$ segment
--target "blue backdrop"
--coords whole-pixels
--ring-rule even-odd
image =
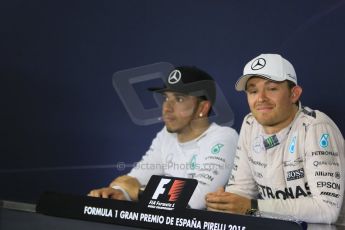
[[[116,176],[128,172],[130,168],[115,167],[123,162],[128,164],[139,160],[162,124],[139,126],[133,123],[112,85],[113,72],[159,62],[167,62],[177,65],[195,65],[209,72],[217,81],[235,115],[234,127],[238,132],[244,116],[248,111],[245,95],[234,90],[234,85],[246,62],[261,53],[280,53],[293,63],[303,90],[302,103],[325,112],[336,122],[344,134],[345,130],[344,86],[345,82],[345,0],[291,0],[287,1],[265,0],[260,1],[244,0],[212,0],[202,1],[170,0],[166,1],[150,0],[0,0],[0,74],[1,122],[0,199],[4,199],[35,202],[42,191],[49,190],[85,194],[91,189],[106,185]]]

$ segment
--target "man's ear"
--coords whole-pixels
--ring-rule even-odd
[[[208,114],[210,110],[212,105],[211,106],[211,102],[207,100],[204,100],[200,102],[199,105],[198,116],[201,117],[207,117]]]
[[[302,92],[302,88],[299,86],[298,85],[294,86],[291,90],[291,97],[292,103],[296,103],[299,99],[301,96]]]

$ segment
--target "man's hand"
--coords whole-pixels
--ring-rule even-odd
[[[104,198],[108,198],[122,200],[127,200],[125,195],[124,194],[121,190],[112,188],[114,186],[119,186],[128,193],[129,196],[132,201],[137,201],[140,187],[141,186],[139,182],[136,178],[125,175],[119,177],[112,181],[109,187],[102,188],[93,190],[89,192],[88,196]]]
[[[140,186],[141,186],[139,182],[136,178],[130,176],[124,175],[125,176],[121,176],[112,181],[110,185],[108,186],[112,187],[115,186],[119,186],[123,188],[128,194],[131,199],[131,200],[136,201],[138,200]]]
[[[110,187],[106,187],[104,188],[96,189],[89,192],[88,196],[104,198],[108,198],[120,200],[126,200],[126,199],[122,191],[117,189],[114,189]]]
[[[216,192],[206,194],[206,202],[207,210],[211,211],[226,212],[238,214],[245,214],[251,207],[251,200],[245,197],[237,195],[237,194],[225,192],[223,188],[219,188]]]

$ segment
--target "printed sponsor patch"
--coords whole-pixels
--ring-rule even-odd
[[[264,145],[266,149],[267,150],[276,146],[279,145],[279,141],[276,135],[272,135],[274,136],[271,136],[264,140]]]
[[[307,183],[306,182],[304,186],[296,185],[298,186],[287,187],[279,189],[275,189],[275,188],[263,185],[258,184],[259,193],[263,198],[270,199],[284,199],[282,200],[289,199],[296,199],[300,197],[307,197],[311,194],[310,189]]]
[[[321,188],[325,187],[330,189],[341,190],[340,185],[341,184],[329,181],[318,181],[317,183],[317,187],[320,188]]]
[[[336,152],[326,151],[314,151],[316,152],[312,152],[312,156],[332,156],[337,157],[340,155]]]
[[[259,153],[265,150],[265,147],[263,141],[263,137],[261,136],[257,136],[254,140],[252,147],[254,152],[257,153]]]
[[[294,136],[291,141],[290,145],[289,146],[289,151],[292,155],[295,151],[296,143],[296,138],[297,140],[296,136]]]
[[[214,145],[211,149],[211,153],[213,154],[217,154],[220,153],[221,149],[224,145],[219,143],[219,144]]]
[[[328,141],[329,137],[329,134],[323,134],[321,137],[319,144],[320,144],[320,147],[325,148],[327,148],[329,144],[329,139]]]
[[[319,194],[322,195],[329,196],[337,198],[341,197],[340,196],[340,195],[336,193],[324,191],[323,191]]]
[[[196,159],[197,155],[195,154],[194,154],[191,159],[189,163],[190,165],[190,167],[193,171],[195,169],[197,165],[196,164]]]
[[[304,169],[302,168],[299,169],[291,171],[288,171],[287,174],[287,181],[289,181],[299,179],[304,177]]]
[[[340,177],[340,172],[335,172],[335,178],[340,179],[341,175]]]

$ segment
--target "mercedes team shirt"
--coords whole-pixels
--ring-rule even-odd
[[[197,138],[191,141],[179,144],[176,133],[169,133],[165,127],[157,134],[150,147],[140,162],[138,162],[128,175],[137,178],[142,185],[146,185],[152,175],[162,175],[186,178],[194,178],[198,180],[198,184],[190,200],[189,204],[190,208],[201,209],[205,208],[205,194],[216,191],[220,187],[225,186],[229,178],[235,155],[238,138],[238,134],[234,129],[227,127],[223,127],[216,124],[212,123],[208,129],[201,135]]]
[[[333,223],[337,220],[343,200],[345,175],[344,174],[344,139],[340,131],[331,119],[322,112],[305,107],[299,110],[291,124],[274,135],[267,135],[261,126],[250,113],[246,116],[242,125],[233,170],[226,191],[252,198],[259,198],[258,203],[259,210],[264,212],[281,214],[291,216],[312,223]]]

